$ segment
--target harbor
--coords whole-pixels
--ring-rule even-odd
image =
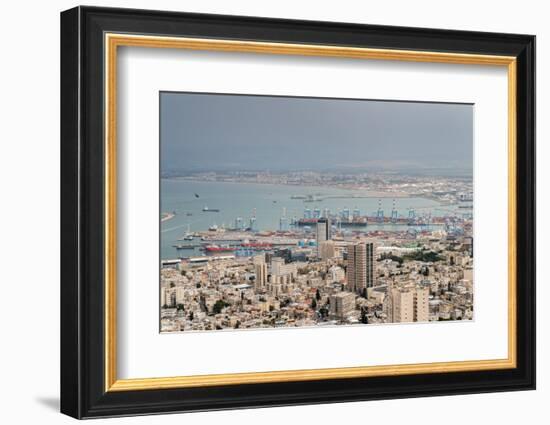
[[[472,217],[471,204],[464,202],[453,205],[418,197],[365,197],[365,191],[333,188],[305,187],[264,184],[188,181],[164,178],[161,182],[162,196],[161,211],[172,211],[176,214],[167,221],[161,221],[161,258],[166,259],[209,254],[204,249],[206,245],[229,245],[235,249],[239,244],[254,243],[278,244],[278,238],[288,239],[289,244],[296,244],[301,240],[310,240],[317,220],[322,217],[330,217],[331,224],[336,234],[340,233],[344,237],[356,231],[369,232],[384,231],[415,232],[455,226],[458,221]],[[254,247],[242,247],[227,252],[244,253],[254,251]]]

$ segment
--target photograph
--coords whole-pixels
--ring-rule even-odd
[[[33,213],[56,197],[36,188],[48,172],[57,175],[60,198],[60,261],[38,255],[39,269],[59,267],[60,292],[35,284],[41,295],[31,311],[57,310],[57,319],[41,337],[60,343],[40,365],[56,364],[37,373],[37,395],[52,382],[54,392],[44,392],[40,404],[52,404],[49,394],[57,394],[60,413],[79,419],[150,415],[212,411],[214,421],[256,423],[259,415],[292,405],[299,419],[335,421],[366,414],[360,402],[370,401],[367,414],[374,421],[388,420],[388,408],[407,398],[407,409],[392,409],[401,421],[449,416],[461,399],[463,411],[499,411],[502,421],[516,421],[549,394],[534,391],[537,379],[536,239],[536,63],[537,32],[547,32],[542,12],[521,20],[521,8],[499,7],[499,20],[491,19],[495,9],[463,8],[430,16],[404,4],[377,15],[376,6],[348,8],[336,2],[328,15],[294,2],[277,14],[253,8],[185,6],[188,10],[158,10],[96,6],[65,7],[50,31],[54,48],[19,56],[30,71],[59,53],[61,66],[43,68],[56,77],[56,85],[33,79],[19,65],[14,107],[28,112],[29,102],[20,94],[22,84],[58,90],[61,108],[43,108],[14,130],[30,129],[36,150],[27,143],[10,144],[25,153],[6,181],[26,177],[30,189],[16,191],[30,202],[14,202],[13,214]],[[7,315],[29,323],[7,327],[21,343],[21,329],[36,329],[36,314],[22,315],[21,303],[13,303],[15,311]],[[60,149],[48,149],[59,161],[45,157],[45,118],[60,131]],[[30,258],[8,244],[19,259],[8,282],[19,282]],[[37,238],[22,238],[19,226],[9,227],[26,246]],[[52,104],[52,94],[36,96],[37,102]],[[232,409],[254,409],[231,418]],[[28,411],[28,403],[21,400],[17,413]],[[157,420],[180,421],[175,414]]]
[[[471,321],[475,319],[473,230],[474,226],[473,172],[474,132],[474,104],[466,103],[423,102],[414,100],[362,99],[164,91],[159,93],[160,116],[160,286],[160,333],[336,326],[398,324],[416,322]]]

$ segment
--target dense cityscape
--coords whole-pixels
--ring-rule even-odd
[[[473,156],[474,112],[472,104],[366,99],[331,98],[211,93],[165,92],[161,93],[160,141],[160,332],[170,332],[336,326],[359,326],[396,323],[424,323],[473,319]]]
[[[304,171],[289,173],[250,172],[210,172],[165,176],[184,180],[320,187],[319,193],[291,197],[304,203],[301,214],[289,216],[283,206],[278,226],[259,229],[254,212],[247,218],[236,217],[234,222],[221,226],[213,225],[198,231],[182,233],[176,242],[177,258],[164,258],[161,262],[160,304],[161,308],[161,332],[170,332],[238,329],[468,320],[473,319],[473,244],[472,177],[441,177],[383,173],[325,173]],[[323,187],[353,189],[356,197],[404,199],[415,197],[435,200],[449,208],[447,212],[438,214],[410,209],[406,213],[398,212],[394,199],[391,211],[381,209],[371,212],[345,207],[343,198],[341,208],[333,209],[320,206],[329,196],[321,194]],[[179,211],[162,211],[162,221],[167,224]],[[217,210],[204,206],[200,214],[213,215]]]

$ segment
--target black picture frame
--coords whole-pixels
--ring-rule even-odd
[[[76,418],[82,418],[307,404],[535,389],[535,36],[527,35],[458,31],[230,16],[89,7],[77,7],[61,13],[61,403],[61,412]],[[104,32],[129,33],[291,43],[514,56],[517,60],[517,367],[512,369],[288,382],[132,391],[105,392],[104,291],[104,154]]]

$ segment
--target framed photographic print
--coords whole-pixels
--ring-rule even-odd
[[[62,165],[61,412],[80,418],[533,389],[535,385],[535,267],[534,36],[86,7],[78,7],[61,13],[61,159]]]

